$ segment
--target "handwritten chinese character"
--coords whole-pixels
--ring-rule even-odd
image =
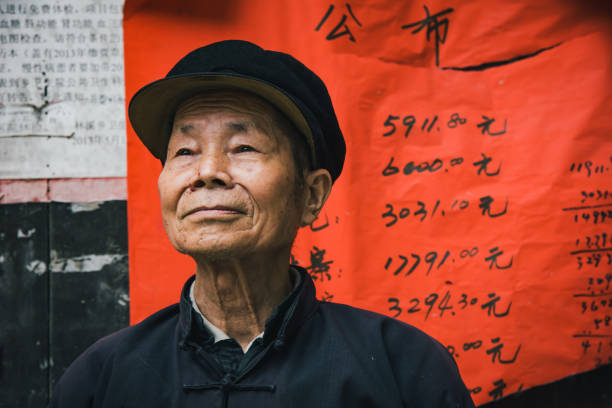
[[[404,29],[415,27],[417,27],[410,33],[415,34],[419,32],[424,28],[427,27],[426,36],[426,40],[429,41],[432,31],[435,35],[436,66],[439,66],[439,44],[444,44],[448,33],[449,21],[446,17],[440,20],[437,20],[442,16],[454,11],[454,8],[449,8],[430,16],[427,6],[423,5],[426,16],[423,20],[402,26],[401,28]],[[440,33],[440,27],[443,28],[442,36]]]
[[[313,250],[310,251],[310,257],[311,265],[305,268],[307,269],[314,280],[319,280],[323,281],[326,277],[329,281],[331,278],[331,274],[329,273],[330,267],[329,265],[333,263],[333,260],[329,261],[324,261],[326,250],[322,250],[313,245]]]
[[[479,129],[480,127],[482,135],[487,134],[491,136],[497,136],[502,135],[506,133],[506,126],[507,122],[505,118],[504,121],[503,129],[499,131],[495,132],[496,131],[491,131],[490,126],[495,122],[495,118],[490,118],[486,116],[482,115],[483,120],[484,121],[476,125]]]
[[[501,298],[494,293],[487,294],[490,300],[481,306],[482,310],[487,309],[487,315],[490,316],[492,315],[497,318],[506,316],[509,312],[511,307],[512,302],[509,302],[508,306],[505,312],[498,313],[496,309],[496,304]]]
[[[511,258],[509,262],[504,266],[498,264],[497,262],[497,258],[502,255],[503,255],[503,251],[499,250],[499,248],[498,247],[494,247],[489,250],[490,255],[487,257],[485,257],[485,261],[489,261],[489,269],[492,269],[494,265],[497,269],[507,269],[512,266],[513,260],[513,256],[511,256]]]
[[[473,163],[474,167],[478,167],[477,171],[477,175],[481,175],[483,171],[486,176],[492,177],[490,176],[495,176],[499,174],[501,169],[501,162],[499,165],[497,170],[495,171],[489,172],[487,167],[492,160],[492,157],[488,157],[483,153],[481,153],[482,159]]]
[[[329,220],[327,214],[325,214],[325,223],[320,224],[322,225],[316,226],[314,225],[317,220],[319,220],[319,216],[317,213],[317,216],[313,222],[310,226],[310,229],[314,232],[319,231],[329,226]]]
[[[496,359],[501,364],[509,364],[514,363],[518,355],[521,348],[521,345],[518,346],[512,358],[508,359],[503,359],[501,356],[501,350],[504,346],[504,344],[500,343],[500,338],[499,337],[491,339],[492,344],[497,344],[486,351],[486,354],[492,355],[492,363],[495,363]]]
[[[492,213],[491,210],[491,204],[493,203],[494,199],[490,196],[485,196],[480,198],[480,203],[478,207],[482,209],[482,215],[487,215],[492,218],[498,217],[505,214],[507,210],[508,204],[508,200],[506,200],[506,202],[505,206],[503,210],[497,213]]]
[[[503,391],[506,387],[507,385],[502,378],[498,380],[494,382],[493,383],[494,387],[488,394],[495,400],[499,399],[503,397]]]
[[[324,291],[324,293],[321,297],[320,300],[323,302],[329,302],[333,300],[334,295],[329,293],[330,292]]]
[[[347,19],[347,14],[343,14],[340,20],[336,26],[332,29],[326,37],[326,40],[333,40],[340,37],[344,35],[348,35],[351,42],[356,42],[356,40],[346,23]],[[315,31],[319,31],[329,17],[332,13],[334,9],[334,5],[330,5],[326,13],[315,29]],[[351,18],[361,27],[362,25],[356,17],[353,12],[350,4],[346,3],[346,8]],[[345,29],[341,31],[342,27]]]

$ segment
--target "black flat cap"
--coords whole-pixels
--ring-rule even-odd
[[[342,171],[346,150],[345,142],[336,117],[328,91],[321,79],[303,64],[288,54],[267,50],[247,41],[230,40],[214,43],[194,50],[181,59],[163,79],[150,83],[139,90],[130,101],[128,113],[132,126],[143,143],[156,158],[164,160],[174,115],[180,103],[194,95],[221,89],[235,89],[247,91],[262,97],[286,116],[304,137],[309,148],[313,167],[328,169],[334,182]]]

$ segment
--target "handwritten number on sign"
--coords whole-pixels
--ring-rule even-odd
[[[390,136],[394,134],[396,130],[396,125],[391,121],[399,119],[401,117],[397,116],[389,115],[385,122],[383,126],[387,127],[391,127],[389,131],[383,134],[383,136]]]
[[[421,259],[419,255],[414,253],[410,255],[415,259],[415,261],[413,265],[406,274],[405,276],[407,276],[413,273],[413,272],[417,267],[420,263],[420,259]]]
[[[393,166],[393,162],[394,158],[392,157],[391,157],[389,162],[385,168],[383,170],[382,175],[385,176],[389,176],[395,174],[399,172],[399,168],[395,166]]]
[[[467,299],[467,294],[462,294],[461,296],[461,300],[457,303],[459,304],[463,304],[462,309],[464,309],[466,308],[468,304]]]
[[[425,317],[425,321],[428,318],[438,298],[438,296],[436,293],[432,293],[426,297],[424,301],[425,305],[429,306],[429,308],[427,311]]]
[[[419,303],[419,300],[416,298],[410,299],[410,301],[412,305],[407,311],[407,313],[416,313],[422,310],[418,307]]]
[[[445,310],[449,310],[453,308],[452,306],[449,306],[449,302],[451,297],[450,292],[447,290],[444,296],[438,306],[438,307],[440,311],[440,317],[444,317],[443,316]]]
[[[416,118],[412,115],[408,115],[403,118],[402,122],[406,128],[405,134],[404,135],[406,139],[409,135],[413,127],[416,120]]]
[[[393,212],[393,206],[390,204],[386,204],[386,208],[388,208],[388,211],[382,214],[382,219],[390,217],[392,219],[384,226],[389,227],[393,225],[397,222],[398,217]]]
[[[397,127],[394,121],[399,120],[400,116],[389,115],[385,121],[383,126],[390,129],[386,132],[382,134],[385,137],[393,135],[397,131]],[[416,117],[412,115],[408,115],[403,117],[401,122],[405,128],[404,137],[407,138],[413,128],[416,121]],[[434,121],[429,125],[428,131],[430,131],[435,121]],[[423,127],[428,123],[429,119],[425,120]],[[437,120],[437,116],[433,119]]]
[[[425,219],[427,215],[427,211],[425,209],[425,204],[421,201],[417,201],[417,205],[418,204],[420,208],[415,212],[414,213],[415,216],[423,214],[421,215],[423,215],[420,220],[421,222]]]
[[[467,122],[467,118],[463,118],[457,113],[453,113],[446,125],[450,128],[455,128],[459,125],[463,125]]]
[[[443,317],[445,311],[453,309],[453,306],[449,304],[451,296],[449,291],[447,291],[439,302],[439,295],[435,292],[428,295],[422,302],[428,307],[426,310],[425,320],[427,320],[437,303],[437,307],[440,312],[439,317]],[[399,305],[400,301],[396,298],[388,298],[389,303],[393,305],[389,306],[389,311],[393,311],[397,313],[392,317],[397,317],[402,313],[402,309]],[[409,300],[410,306],[405,312],[411,314],[420,312],[421,311],[419,298],[413,298]]]
[[[430,275],[429,274],[433,266],[435,261],[437,258],[437,252],[433,251],[430,251],[425,257],[425,262],[429,264],[429,267],[427,271],[426,275]]]
[[[392,304],[392,305],[393,306],[389,307],[389,311],[393,311],[397,313],[393,316],[391,316],[395,318],[397,317],[402,313],[402,309],[399,306],[399,299],[395,298],[388,298],[388,302]]]
[[[426,274],[428,276],[434,266],[439,270],[451,254],[449,250],[446,250],[441,260],[435,265],[438,255],[438,251],[431,251],[425,254],[424,258],[424,262],[429,265]],[[421,261],[421,255],[413,253],[409,255],[415,260],[404,276],[407,276],[413,273],[419,265]],[[408,257],[400,254],[398,256],[400,264],[393,273],[394,276],[399,275],[402,270],[408,265]],[[384,267],[387,271],[393,262],[393,257],[388,257]]]

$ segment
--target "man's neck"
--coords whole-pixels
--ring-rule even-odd
[[[249,260],[249,262],[233,260],[229,260],[210,262],[198,262],[194,290],[194,295],[198,308],[208,320],[238,342],[243,349],[258,335],[265,329],[265,323],[279,303],[287,296],[291,289],[291,283],[288,264],[287,260],[275,263],[268,259],[260,262]]]

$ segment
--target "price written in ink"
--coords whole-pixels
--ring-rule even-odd
[[[596,316],[593,320],[594,329],[596,330],[605,329],[609,329],[611,326],[612,317],[612,313],[604,315],[597,317]]]
[[[605,222],[608,220],[612,219],[612,209],[586,209],[574,215],[573,219],[575,223],[592,223],[593,225],[597,225]],[[612,206],[612,202],[611,204],[607,204],[607,206]]]
[[[391,156],[389,162],[382,171],[382,176],[387,177],[399,174],[406,176],[417,174],[430,174],[442,171],[446,173],[449,172],[449,169],[461,167],[466,160],[462,157],[456,157],[446,160],[435,158],[430,160],[420,161],[409,161],[402,167],[400,163],[395,163],[395,158]],[[493,177],[500,175],[502,164],[494,161],[493,157],[489,157],[485,153],[481,153],[479,157],[472,160],[471,164],[475,169],[477,176]]]
[[[468,118],[464,117],[460,114],[455,112],[451,114],[447,117],[443,117],[437,114],[427,116],[427,117],[418,118],[414,115],[405,115],[405,116],[389,114],[383,124],[384,131],[382,137],[389,137],[395,135],[400,135],[407,139],[414,131],[419,131],[422,133],[430,133],[433,131],[439,132],[442,128],[455,129],[465,126],[468,122]],[[477,120],[470,119],[469,123],[474,123],[474,127],[483,135],[494,136],[500,136],[506,133],[507,129],[507,120],[499,121],[496,118],[483,115]]]
[[[612,156],[606,161],[602,161],[586,160],[581,162],[577,162],[571,163],[569,170],[572,173],[583,175],[589,178],[592,176],[601,176],[607,174],[609,175],[612,167]]]
[[[588,253],[592,250],[583,250],[581,251],[575,251],[571,253],[576,256],[575,257],[577,265],[577,269],[579,270],[586,266],[590,266],[595,268],[599,268],[601,266],[608,266],[612,265],[612,254],[609,252],[594,252]],[[612,251],[612,248],[608,249]]]
[[[574,256],[579,270],[586,266],[597,268],[601,266],[608,266],[612,265],[612,234],[603,232],[601,233],[593,234],[586,236],[577,238],[574,245],[579,248],[569,253]]]
[[[515,363],[519,355],[522,345],[521,343],[510,350],[504,350],[505,345],[500,336],[498,336],[486,341],[480,339],[467,341],[463,343],[460,351],[452,345],[447,345],[446,348],[453,357],[457,358],[465,354],[470,354],[472,355],[477,352],[485,352],[487,356],[492,364],[511,364]]]
[[[467,309],[479,309],[486,312],[487,316],[495,318],[502,318],[508,315],[511,309],[512,301],[506,301],[494,292],[488,294],[486,299],[481,299],[477,297],[462,293],[458,296],[453,294],[450,290],[446,290],[443,294],[434,292],[424,297],[416,297],[403,301],[396,297],[388,297],[388,310],[392,317],[396,318],[405,314],[423,314],[426,321],[430,316],[441,318],[451,316],[455,316],[457,312]]]
[[[385,211],[381,214],[382,218],[385,222],[385,227],[391,227],[397,224],[401,220],[410,219],[410,216],[422,222],[426,219],[431,219],[435,217],[444,217],[450,212],[454,213],[463,212],[469,208],[472,204],[467,200],[455,199],[450,204],[445,206],[446,210],[441,208],[441,200],[437,200],[432,204],[428,204],[423,201],[417,200],[415,205],[405,207],[388,203],[385,204]],[[496,218],[505,215],[508,210],[508,199],[501,203],[490,196],[484,196],[479,199],[478,206],[478,210],[483,217]]]
[[[590,293],[577,293],[572,296],[579,300],[582,314],[595,314],[612,312],[612,292],[603,292],[597,293],[594,292]],[[605,325],[609,327],[610,321],[606,316],[605,321],[606,321]]]
[[[504,392],[509,394],[515,392],[520,392],[523,390],[524,384],[520,384],[516,390],[505,390],[509,386],[502,377],[498,379],[493,381],[491,387],[486,390],[490,398],[490,401],[494,401],[500,399],[504,397]],[[470,394],[479,394],[483,391],[483,387],[477,386],[469,389]],[[446,347],[449,351],[454,350],[454,346],[450,345]],[[457,354],[451,353],[455,356]]]
[[[595,366],[597,367],[604,363],[606,359],[605,354],[612,353],[612,311],[609,304],[612,303],[612,293],[610,293],[610,298],[606,299],[605,306],[601,301],[581,302],[582,312],[584,314],[594,315],[591,328],[572,335],[572,337],[580,341],[579,345],[582,349],[583,357],[595,358]],[[605,286],[609,289],[609,280],[606,284],[606,280],[589,278],[589,283],[599,283],[595,286]],[[612,356],[607,356],[608,363],[612,363]],[[583,294],[577,294],[573,297],[578,297]]]
[[[580,341],[579,345],[582,349],[582,355],[586,358],[595,358],[595,368],[606,362],[606,354],[612,353],[612,293],[611,289],[612,277],[612,272],[605,272],[601,274],[591,272],[591,276],[586,278],[586,290],[578,293],[573,293],[573,298],[576,300],[582,314],[589,317],[590,321],[588,327],[580,333],[577,333],[571,336]],[[612,363],[612,356],[607,356],[608,362]]]
[[[584,294],[580,293],[578,294],[574,294],[574,297],[583,299],[587,297],[587,300],[581,300],[580,305],[582,314],[599,312],[608,310],[612,310],[612,293],[592,294]],[[609,322],[605,325],[609,326]]]
[[[612,191],[607,190],[603,188],[599,188],[595,190],[585,191],[586,190],[581,191],[581,204],[587,201],[599,201],[603,200],[612,199]]]
[[[575,244],[576,247],[580,247],[583,246],[587,249],[600,249],[605,248],[608,246],[612,246],[612,230],[610,233],[606,233],[594,234],[576,239]]]
[[[576,293],[572,296],[580,302],[581,313],[591,316],[592,320],[592,329],[596,332],[602,329],[606,329],[611,327],[612,315],[612,292],[610,289],[610,284],[612,281],[612,273],[607,273],[603,276],[594,276],[587,278],[588,285],[585,293]]]
[[[392,271],[393,275],[406,277],[411,275],[417,270],[426,269],[425,275],[428,275],[434,268],[438,270],[444,265],[454,264],[457,257],[461,260],[468,260],[477,257],[480,251],[478,247],[473,247],[461,250],[456,254],[452,254],[450,250],[443,251],[431,251],[424,253],[399,254],[394,257],[389,256],[386,261],[384,267],[388,271]],[[510,268],[513,263],[513,256],[504,255],[504,251],[495,246],[489,249],[488,254],[479,255],[478,260],[481,255],[483,260],[489,269],[497,269],[501,270]]]
[[[612,279],[612,272],[610,272],[599,276],[595,275],[587,278],[588,285],[587,286],[587,291],[594,292],[598,291],[601,293],[610,290]]]
[[[604,364],[612,364],[612,356],[605,357],[604,353],[612,353],[612,334],[606,335],[599,335],[586,331],[586,332],[574,335],[573,337],[580,339],[579,345],[581,348],[583,353],[583,357],[594,358],[595,368],[599,367]]]

